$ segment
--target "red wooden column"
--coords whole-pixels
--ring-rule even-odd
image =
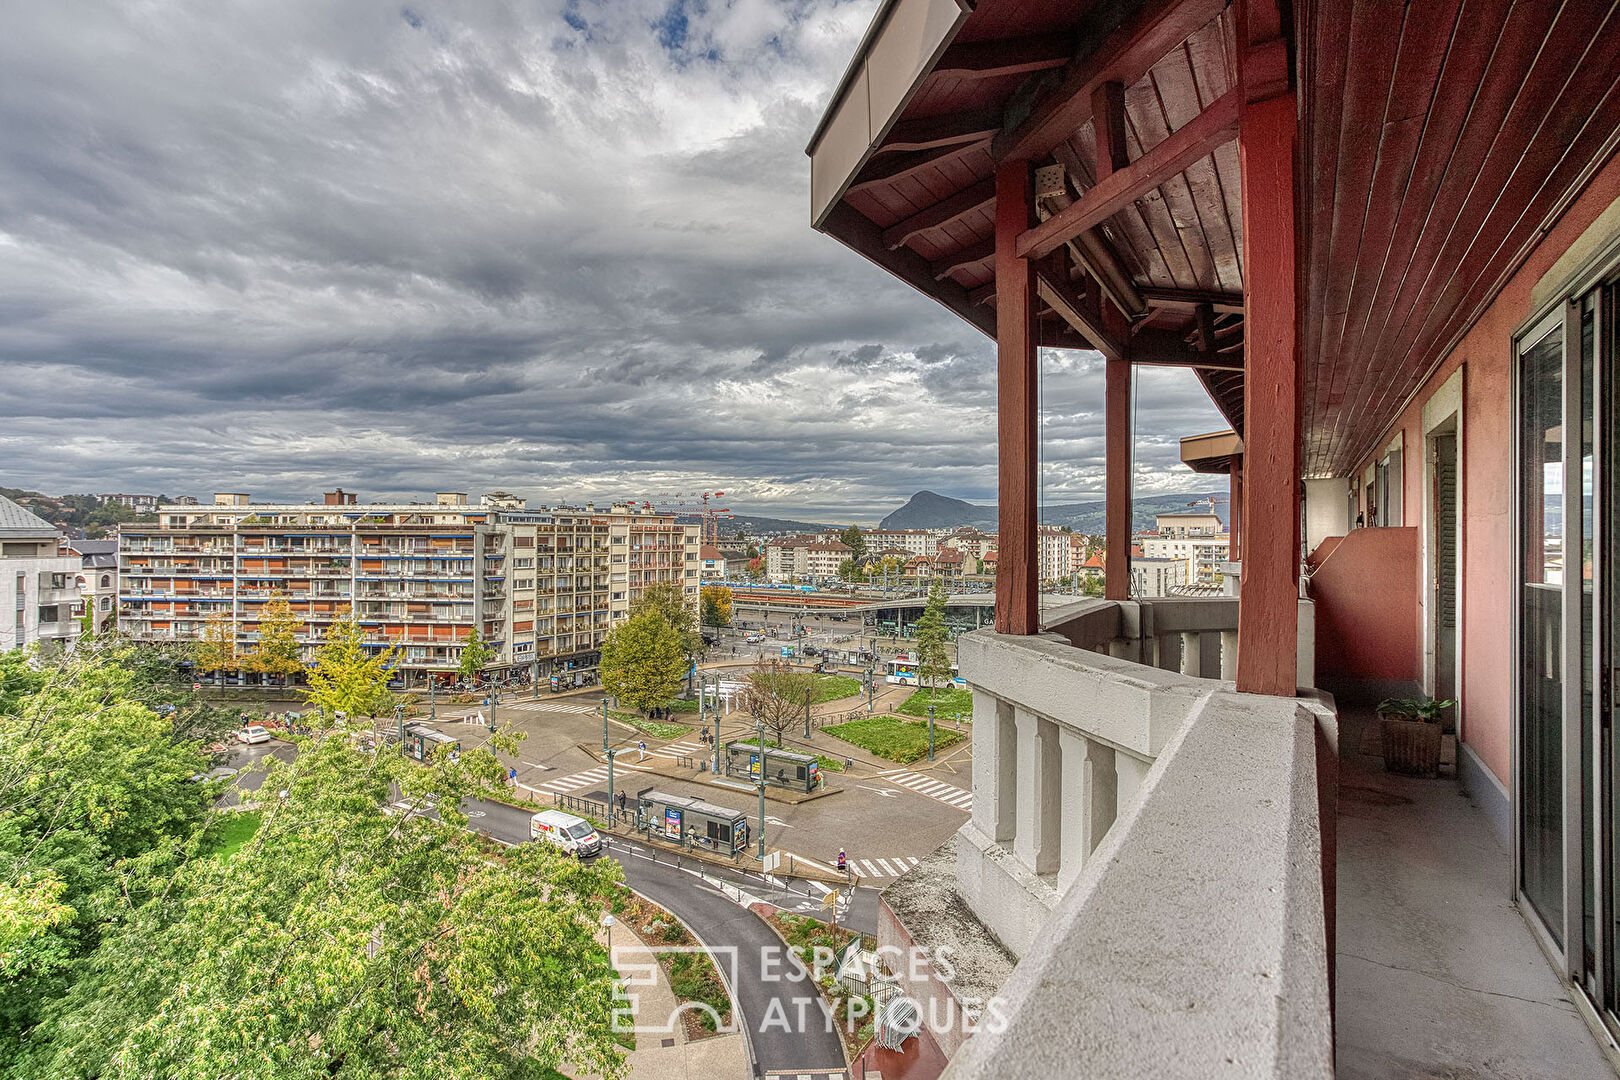
[[[998,632],[1026,636],[1039,632],[1036,508],[1038,450],[1036,286],[1033,262],[1016,254],[1017,239],[1034,221],[1033,172],[1028,161],[1004,161],[996,167],[995,261],[998,369],[998,527],[995,628]]]
[[[1287,54],[1275,5],[1267,0],[1249,0],[1239,30],[1239,69],[1245,97],[1239,133],[1245,288],[1245,337],[1243,541],[1236,683],[1238,691],[1289,696],[1296,694],[1301,416],[1301,375],[1297,293],[1296,100],[1289,86]]]
[[[1111,359],[1106,362],[1105,385],[1105,539],[1104,598],[1112,600],[1129,599],[1132,502],[1131,480],[1132,432],[1130,407],[1132,368],[1129,359]]]
[[[1238,454],[1229,456],[1229,561],[1241,561],[1242,516],[1244,492],[1242,466],[1242,456]]]

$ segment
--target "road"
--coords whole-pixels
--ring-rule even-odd
[[[728,979],[758,1070],[769,1073],[843,1069],[844,1061],[841,1045],[817,990],[805,979],[794,979],[787,973],[796,970],[781,941],[759,916],[735,902],[721,886],[664,860],[642,844],[613,843],[612,854],[623,866],[627,885],[675,914],[701,940]],[[514,843],[527,841],[530,810],[479,800],[468,807],[480,814],[473,824],[495,838]],[[714,873],[715,882],[733,879],[759,890],[759,880],[723,872]]]

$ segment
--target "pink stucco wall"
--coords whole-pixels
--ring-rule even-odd
[[[1513,664],[1510,633],[1513,597],[1511,417],[1509,380],[1513,334],[1528,315],[1532,287],[1604,209],[1620,198],[1620,158],[1614,158],[1599,172],[1380,440],[1378,457],[1400,429],[1404,434],[1404,523],[1422,527],[1424,482],[1422,407],[1459,367],[1463,368],[1462,436],[1460,446],[1463,586],[1459,602],[1461,729],[1463,738],[1502,782],[1508,783],[1512,724],[1510,675]],[[1429,590],[1421,579],[1417,584],[1415,669],[1422,671],[1423,627]],[[1354,475],[1359,479],[1374,457],[1359,462]],[[1420,559],[1415,573],[1424,574]]]

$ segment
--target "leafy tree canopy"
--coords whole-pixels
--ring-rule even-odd
[[[688,653],[694,653],[702,648],[701,636],[697,631],[696,614],[686,598],[680,584],[660,582],[646,587],[631,605],[630,614],[634,615],[651,612],[660,615],[678,634],[683,650]]]
[[[583,867],[543,844],[498,851],[467,829],[461,800],[498,787],[503,768],[488,748],[473,748],[423,769],[394,754],[361,751],[340,725],[300,740],[295,762],[269,759],[261,826],[245,845],[225,859],[199,836],[127,864],[114,924],[67,995],[50,1004],[27,1049],[27,1075],[180,1080],[322,1080],[331,1076],[500,1080],[537,1077],[559,1064],[616,1079],[626,1071],[610,1031],[611,973],[593,930],[618,869],[609,860]]]
[[[682,637],[658,609],[643,609],[615,627],[604,640],[600,664],[601,683],[606,691],[632,707],[647,710],[665,705],[679,692],[688,668]]]
[[[851,549],[852,558],[859,560],[865,556],[867,549],[866,537],[857,525],[851,525],[840,534],[840,541]]]
[[[246,670],[286,677],[300,672],[304,667],[297,635],[302,623],[293,611],[286,597],[278,594],[264,604],[258,615],[259,640],[241,660]]]
[[[701,591],[702,622],[704,626],[717,627],[729,626],[732,622],[733,600],[732,590],[726,586],[704,586]]]
[[[471,630],[463,645],[458,669],[463,678],[471,679],[477,676],[489,662],[495,658],[495,651],[484,642],[476,625]]]
[[[328,718],[340,712],[352,717],[384,711],[392,707],[392,695],[386,686],[397,661],[397,648],[368,649],[364,643],[364,631],[352,613],[332,623],[326,631],[323,642],[307,672],[307,685],[302,692],[307,705],[320,708]]]
[[[950,678],[950,662],[947,647],[949,632],[944,616],[948,595],[943,580],[935,579],[930,587],[928,598],[923,614],[914,626],[913,634],[917,642],[918,674],[921,680],[929,686],[931,692]]]

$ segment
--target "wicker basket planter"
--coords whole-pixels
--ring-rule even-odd
[[[1438,776],[1442,741],[1442,728],[1441,724],[1386,716],[1382,718],[1382,753],[1386,769],[1391,772],[1430,778]]]

